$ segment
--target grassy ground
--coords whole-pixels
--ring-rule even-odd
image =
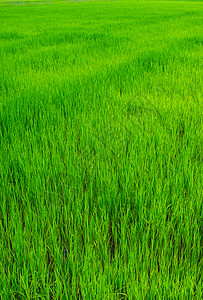
[[[135,1],[131,0],[78,3],[56,3],[49,5],[0,6],[0,237],[0,274],[0,298],[5,299],[197,299],[201,299],[202,235],[202,108],[202,27],[203,5],[197,2]]]

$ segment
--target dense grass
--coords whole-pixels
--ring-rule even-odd
[[[109,1],[81,3],[61,3],[17,6],[13,5],[0,5],[0,234],[1,238],[0,245],[0,298],[5,299],[197,299],[201,299],[202,237],[202,163],[202,47],[203,37],[201,25],[203,9],[202,3],[191,2],[131,1]]]

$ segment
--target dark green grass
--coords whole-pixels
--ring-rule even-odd
[[[193,2],[108,1],[81,3],[58,3],[38,5],[0,5],[0,238],[0,296],[4,299],[192,299],[201,299],[202,239],[202,45],[202,4]]]

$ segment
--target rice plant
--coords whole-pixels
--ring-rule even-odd
[[[86,1],[82,2],[60,1],[37,3],[26,1],[21,6],[7,1],[0,1],[0,241],[0,298],[8,299],[201,299],[202,295],[202,147],[203,143],[202,128],[202,40],[202,2],[186,1]]]

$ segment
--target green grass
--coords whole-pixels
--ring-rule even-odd
[[[202,27],[203,5],[197,2],[159,1],[93,1],[81,3],[59,3],[36,5],[0,5],[0,226],[0,298],[6,299],[201,299],[202,293],[202,180],[202,110],[202,78],[203,38]]]

